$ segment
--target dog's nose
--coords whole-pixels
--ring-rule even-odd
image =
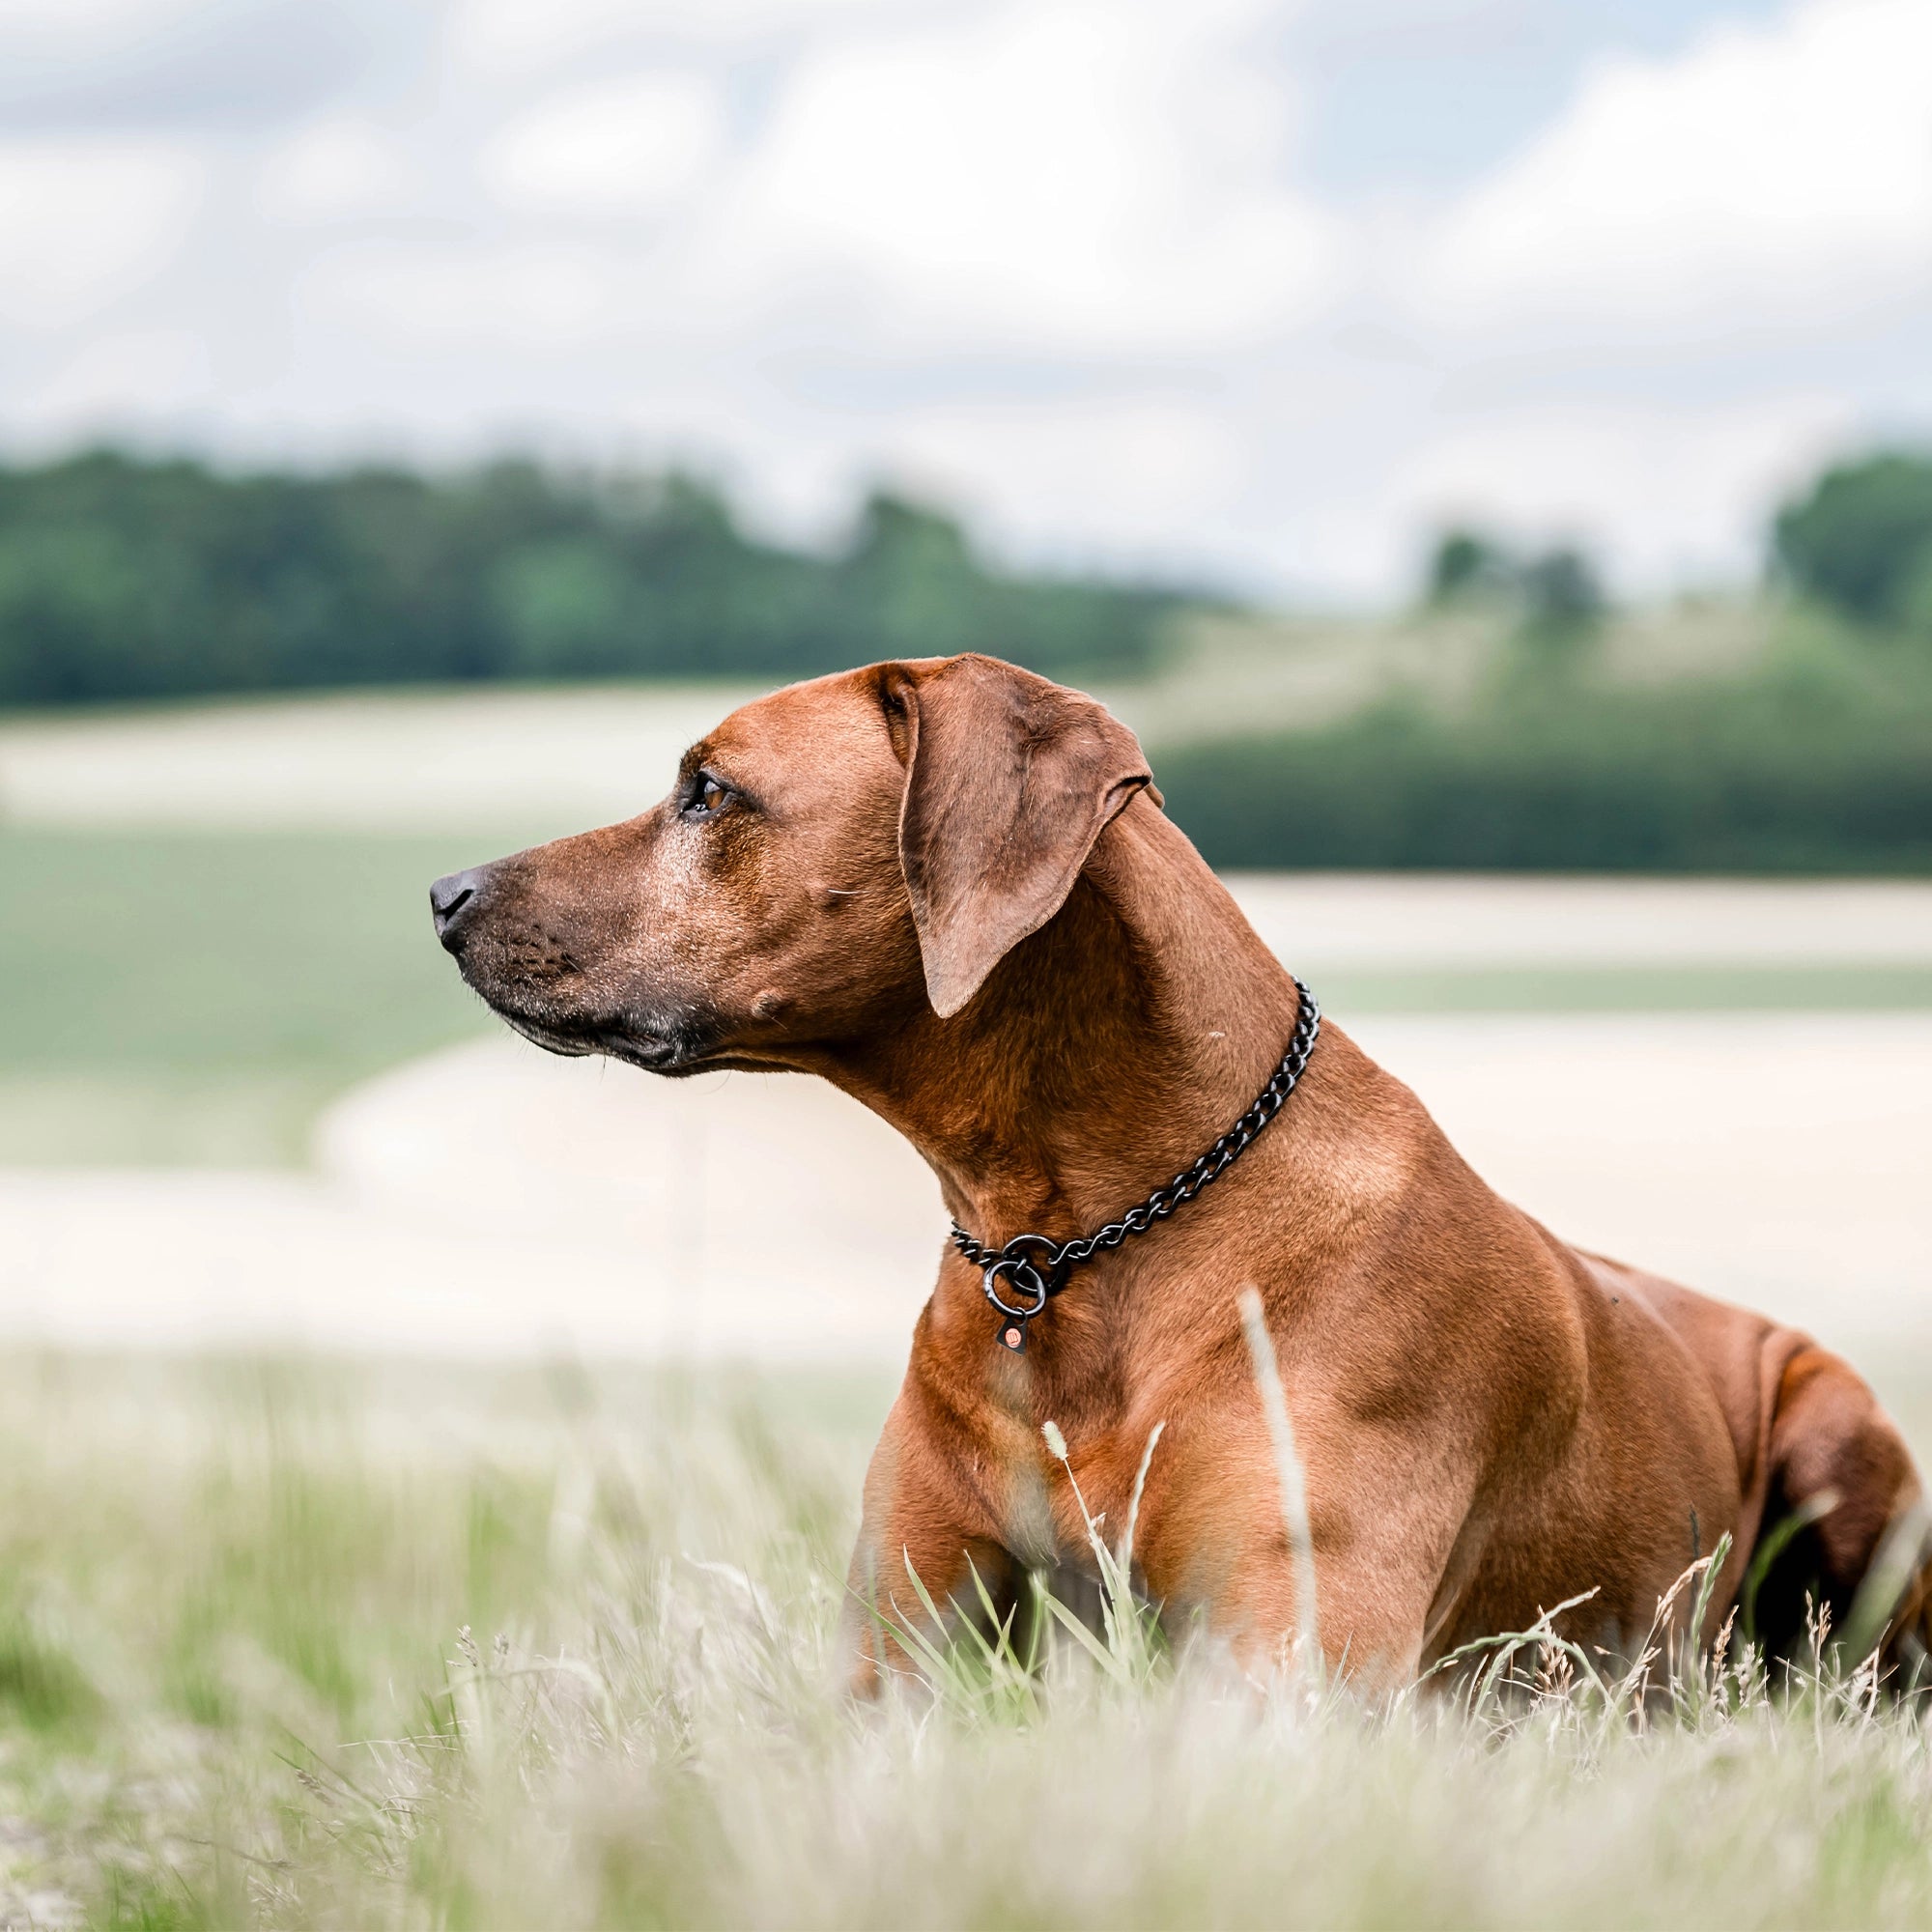
[[[429,889],[433,923],[440,940],[446,949],[455,952],[460,943],[461,929],[479,905],[488,867],[473,867],[439,878]]]

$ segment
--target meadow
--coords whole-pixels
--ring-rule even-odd
[[[1920,1926],[1932,1913],[1932,1744],[1922,1705],[1891,1706],[1841,1671],[1804,1669],[1768,1689],[1736,1643],[1708,1670],[1652,1671],[1648,1702],[1533,1644],[1481,1695],[1434,1691],[1375,1710],[1302,1676],[1254,1683],[1202,1645],[1059,1640],[1028,1674],[968,1656],[941,1685],[859,1708],[840,1695],[835,1635],[860,1466],[890,1388],[878,1378],[693,1376],[558,1365],[493,1373],[390,1365],[15,1356],[0,1369],[0,1422],[11,1479],[0,1498],[1,1917],[7,1923],[159,1927],[1019,1926]]]
[[[484,1028],[485,1019],[428,938],[426,882],[474,853],[462,836],[10,828],[0,837],[0,1162],[243,1165],[299,1163],[316,1112],[357,1079]]]

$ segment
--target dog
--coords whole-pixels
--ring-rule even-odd
[[[1104,1227],[1218,1143],[1315,1021],[1303,995],[1165,810],[1139,742],[1095,700],[986,655],[884,664],[782,689],[735,712],[685,755],[670,796],[645,814],[439,880],[430,892],[436,930],[468,982],[517,1033],[560,1055],[601,1054],[673,1078],[721,1068],[817,1073],[881,1115],[925,1157],[964,1240],[946,1251],[867,1478],[852,1573],[854,1682],[903,1666],[909,1569],[936,1605],[1009,1612],[1031,1570],[1091,1567],[1085,1506],[1118,1527],[1138,1495],[1134,1577],[1149,1599],[1266,1660],[1314,1629],[1326,1665],[1367,1685],[1402,1686],[1460,1650],[1572,1602],[1556,1628],[1619,1657],[1642,1646],[1673,1579],[1710,1558],[1706,1636],[1752,1580],[1755,1634],[1776,1655],[1802,1642],[1808,1596],[1844,1624],[1868,1578],[1890,1578],[1871,1624],[1889,1661],[1923,1659],[1927,1591],[1919,1479],[1899,1433],[1852,1368],[1801,1332],[1563,1242],[1477,1179],[1412,1094],[1329,1024],[1306,1050],[1298,1083],[1209,1189],[1076,1266],[1054,1266],[1065,1242]],[[1314,1603],[1286,1526],[1278,1469],[1236,1305],[1258,1290],[1304,1471]],[[1794,1517],[1804,1524],[1766,1577],[1751,1577],[1752,1557]],[[1041,1439],[1049,1420],[1064,1434],[1065,1462]]]

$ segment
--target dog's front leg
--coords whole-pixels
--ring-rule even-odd
[[[1202,1404],[1165,1434],[1144,1498],[1135,1549],[1151,1594],[1177,1611],[1195,1611],[1242,1664],[1264,1675],[1296,1655],[1375,1692],[1411,1681],[1421,1662],[1435,1598],[1445,1585],[1461,1588],[1450,1563],[1471,1507],[1475,1461],[1433,1439],[1424,1428],[1370,1423],[1305,1381],[1286,1390],[1302,1465],[1306,1517],[1290,1522],[1283,1475],[1255,1394],[1237,1389],[1218,1406]]]
[[[850,1688],[861,1695],[875,1695],[888,1676],[920,1674],[919,1639],[943,1647],[968,1622],[983,1631],[1012,1616],[1022,1577],[1021,1567],[982,1518],[982,1511],[958,1481],[958,1463],[909,1422],[904,1395],[895,1403],[867,1471],[862,1525],[849,1569],[847,1598],[841,1622],[842,1654]]]

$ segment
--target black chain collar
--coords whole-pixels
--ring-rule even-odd
[[[954,1222],[950,1239],[969,1263],[981,1269],[983,1293],[1001,1317],[996,1342],[1014,1354],[1024,1351],[1026,1326],[1065,1285],[1071,1267],[1090,1262],[1099,1251],[1119,1247],[1129,1235],[1142,1235],[1218,1178],[1240,1155],[1280,1110],[1298,1082],[1320,1033],[1321,1010],[1309,989],[1295,979],[1299,1007],[1293,1037],[1277,1068],[1248,1110],[1193,1164],[1115,1221],[1090,1235],[1058,1244],[1040,1234],[1020,1234],[996,1250],[980,1243]],[[1008,1301],[999,1291],[1002,1275],[1022,1305]]]

